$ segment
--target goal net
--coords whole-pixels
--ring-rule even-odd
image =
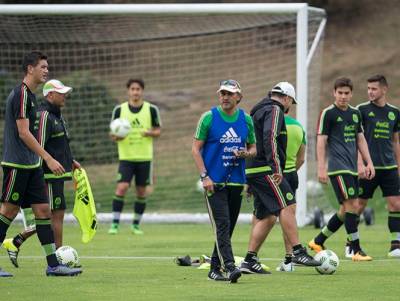
[[[149,199],[148,210],[163,212],[206,212],[201,194],[197,188],[198,174],[191,156],[192,139],[198,119],[203,112],[218,104],[217,91],[220,80],[233,78],[240,82],[244,96],[241,106],[248,111],[257,102],[279,81],[288,81],[296,85],[296,13],[268,14],[177,14],[171,15],[157,14],[95,15],[91,14],[71,15],[22,14],[0,15],[0,98],[3,104],[0,114],[0,134],[3,135],[4,102],[9,92],[22,78],[20,67],[23,55],[32,50],[39,50],[48,55],[50,77],[60,80],[74,89],[67,101],[63,114],[68,123],[74,157],[87,169],[99,211],[110,212],[115,188],[117,169],[117,147],[109,138],[109,124],[113,107],[127,98],[125,83],[130,78],[143,78],[146,85],[144,98],[159,107],[162,120],[162,135],[155,143],[154,176],[154,190]],[[304,125],[308,133],[308,178],[315,178],[315,128],[319,110],[322,39],[317,44],[308,68],[308,124]],[[308,11],[308,50],[312,47],[322,20],[326,17],[319,11]],[[130,191],[126,197],[127,203],[134,198],[134,193]],[[244,203],[244,211],[251,212],[251,205]],[[67,195],[72,195],[72,186],[67,186]],[[73,197],[68,197],[70,209]],[[42,98],[39,88],[36,96]]]

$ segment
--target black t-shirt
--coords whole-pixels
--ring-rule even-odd
[[[343,173],[357,175],[357,160],[358,156],[357,137],[358,133],[362,133],[361,116],[359,111],[350,105],[344,112],[333,104],[321,112],[317,130],[319,135],[328,135],[328,175],[343,174]]]
[[[151,117],[152,127],[161,127],[161,122],[160,115],[158,107],[152,104],[150,104],[150,109]],[[112,120],[119,118],[121,114],[121,111],[120,104],[113,109],[111,121]],[[129,108],[130,111],[135,114],[139,112],[142,109],[143,105],[139,107],[134,107],[128,104]]]
[[[366,138],[374,166],[378,169],[392,169],[397,167],[392,141],[393,134],[399,132],[400,122],[400,112],[398,108],[387,103],[382,107],[377,106],[372,102],[368,101],[357,106],[361,114],[363,128],[364,128]]]
[[[37,103],[35,95],[29,90],[28,86],[23,83],[14,88],[9,95],[6,101],[5,120],[3,143],[3,150],[2,165],[18,168],[36,168],[40,166],[39,157],[27,147],[25,143],[20,139],[16,122],[19,119],[28,119],[30,132],[35,136],[34,128],[37,121],[36,115]]]

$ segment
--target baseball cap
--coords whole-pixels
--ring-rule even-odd
[[[220,87],[217,92],[224,91],[228,91],[232,93],[241,93],[241,88],[239,83],[235,80],[228,79],[230,80],[222,80],[220,83]]]
[[[72,87],[65,86],[61,81],[54,79],[53,79],[46,82],[43,87],[43,95],[47,97],[48,93],[54,91],[62,94],[66,94],[72,91]]]
[[[272,88],[271,92],[278,93],[291,97],[293,99],[294,103],[297,103],[296,98],[295,87],[294,89],[293,85],[288,82],[280,82],[277,84]]]

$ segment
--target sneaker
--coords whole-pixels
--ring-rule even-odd
[[[397,248],[392,250],[388,253],[388,257],[391,257],[400,258],[400,248]]]
[[[320,245],[315,243],[314,239],[312,240],[308,243],[309,248],[315,252],[317,253],[323,250],[325,250],[325,249],[324,245]]]
[[[209,280],[220,281],[228,281],[229,279],[225,277],[219,269],[211,269],[208,274],[208,278]]]
[[[353,261],[372,261],[372,257],[367,255],[364,251],[361,250],[359,251],[353,255],[352,260]]]
[[[70,268],[64,265],[61,265],[60,263],[60,265],[53,267],[48,266],[46,270],[46,275],[49,276],[75,276],[82,273],[82,270],[79,268]]]
[[[119,224],[115,223],[112,223],[110,229],[108,230],[108,234],[112,234],[113,235],[118,234],[119,230]]]
[[[305,247],[303,247],[293,252],[292,263],[295,264],[299,265],[315,267],[316,266],[320,266],[322,263],[316,260],[311,256],[307,253],[307,251]]]
[[[3,242],[3,246],[6,250],[8,254],[10,260],[13,265],[17,268],[19,267],[17,259],[18,258],[19,250],[13,243],[13,239],[9,238],[11,239],[5,239]]]
[[[207,263],[211,263],[211,258],[208,256],[203,254],[203,255],[200,256],[199,260],[200,264]]]
[[[131,226],[131,230],[133,234],[139,235],[143,235],[145,233],[140,229],[139,225],[134,224]]]
[[[13,275],[5,271],[0,268],[0,277],[13,277]]]
[[[236,283],[239,278],[240,278],[242,274],[239,268],[234,265],[230,266],[228,266],[226,267],[228,279],[231,283]]]
[[[250,262],[243,261],[240,266],[240,271],[244,274],[271,274],[271,272],[265,270],[262,266],[258,261],[248,261]]]
[[[276,271],[285,272],[293,272],[295,268],[294,269],[294,264],[291,262],[287,264],[283,263],[285,262],[283,261],[277,266]]]
[[[351,259],[354,255],[354,253],[352,249],[350,244],[346,244],[345,249],[345,256],[346,258],[350,258]]]

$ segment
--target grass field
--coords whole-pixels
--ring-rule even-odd
[[[14,278],[4,278],[0,280],[0,300],[164,300],[348,300],[399,300],[400,288],[400,260],[386,259],[389,236],[384,219],[380,218],[377,224],[371,227],[361,226],[361,235],[364,249],[374,257],[374,262],[356,263],[343,259],[344,229],[340,231],[328,241],[327,246],[338,254],[341,260],[337,273],[333,275],[320,275],[312,268],[298,268],[292,273],[273,272],[284,253],[279,225],[271,233],[260,254],[263,263],[271,267],[273,274],[268,276],[244,275],[237,284],[218,283],[207,280],[207,271],[201,270],[191,267],[178,267],[172,262],[175,256],[189,254],[193,257],[209,253],[213,241],[210,226],[189,224],[143,225],[145,236],[134,236],[129,231],[129,226],[124,224],[118,236],[110,236],[106,233],[108,225],[101,225],[93,241],[85,246],[80,241],[80,233],[77,225],[68,225],[65,231],[64,244],[74,246],[79,252],[84,269],[83,274],[78,277],[68,278],[47,278],[44,274],[45,264],[39,244],[36,237],[25,243],[20,254],[20,268],[16,269],[12,267],[3,249],[1,251],[0,266],[14,273]],[[235,255],[244,256],[248,239],[249,225],[238,225],[233,240]],[[307,227],[300,230],[301,241],[308,242],[317,232],[314,228]],[[21,228],[17,223],[8,233],[15,233]]]

